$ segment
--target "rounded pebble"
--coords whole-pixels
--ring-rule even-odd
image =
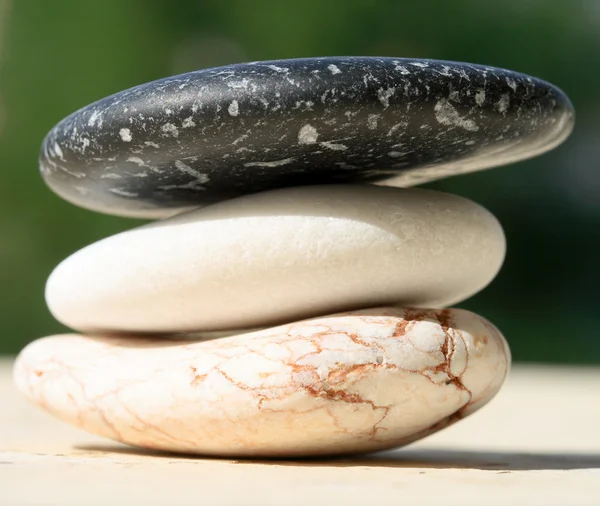
[[[406,444],[454,423],[487,403],[501,387],[510,365],[510,352],[500,332],[488,321],[463,309],[421,310],[390,307],[353,312],[293,323],[279,327],[208,341],[91,337],[64,335],[41,339],[29,345],[17,358],[14,373],[16,385],[26,396],[57,417],[92,433],[138,447],[218,456],[289,457],[376,451]]]
[[[146,218],[163,218],[194,207],[271,189],[312,184],[377,182],[393,178],[392,185],[408,186],[461,173],[508,164],[546,152],[561,143],[573,129],[573,106],[561,90],[541,80],[509,70],[458,62],[375,57],[331,57],[245,63],[201,70],[148,83],[113,95],[81,109],[61,121],[46,136],[40,154],[40,172],[51,189],[65,199],[80,206],[105,213]]]
[[[389,188],[366,185],[332,185],[283,189],[242,197],[141,227],[99,241],[70,256],[55,269],[47,282],[46,299],[52,314],[65,325],[85,332],[178,332],[248,328],[278,324],[334,312],[399,303],[406,306],[445,307],[469,297],[486,286],[497,274],[505,255],[505,238],[499,222],[484,208],[461,197],[428,190]]]

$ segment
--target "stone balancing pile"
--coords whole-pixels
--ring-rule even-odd
[[[40,156],[41,172],[50,188],[67,201],[101,213],[158,220],[89,245],[63,261],[47,280],[46,299],[52,314],[61,322],[81,333],[48,337],[29,344],[17,359],[14,375],[19,389],[48,412],[89,432],[139,447],[216,456],[287,457],[376,451],[410,443],[454,423],[487,403],[502,386],[510,365],[510,351],[499,330],[481,316],[448,306],[465,300],[492,282],[505,256],[505,239],[499,222],[478,204],[454,195],[411,187],[417,184],[534,157],[557,146],[571,133],[574,112],[569,100],[557,87],[523,74],[478,65],[430,60],[348,57],[253,62],[193,72],[137,86],[92,104],[63,119],[45,138]]]

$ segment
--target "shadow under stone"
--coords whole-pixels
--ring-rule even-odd
[[[420,469],[470,469],[494,471],[567,470],[600,468],[600,454],[564,453],[532,453],[435,449],[421,449],[417,450],[405,449],[386,451],[372,454],[352,456],[284,459],[242,459],[231,457],[223,458],[165,452],[106,444],[76,446],[76,449],[94,453],[127,455],[172,460],[168,463],[203,461],[210,460],[233,463],[272,466],[329,467],[388,467]]]

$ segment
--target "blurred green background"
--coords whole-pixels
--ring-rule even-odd
[[[331,55],[367,55],[448,59],[499,66],[545,78],[562,88],[573,100],[577,113],[576,131],[562,147],[535,160],[437,182],[430,187],[466,196],[491,209],[506,229],[509,256],[498,278],[483,292],[462,305],[491,319],[507,335],[515,360],[582,363],[600,363],[600,305],[596,294],[600,281],[600,177],[598,171],[600,121],[600,3],[596,0],[419,0],[305,0],[298,2],[279,0],[104,0],[98,3],[75,0],[0,0],[0,353],[14,353],[35,338],[65,330],[48,314],[43,297],[45,280],[55,265],[69,254],[91,242],[141,223],[93,213],[63,202],[46,188],[37,171],[37,154],[44,135],[61,118],[88,103],[131,86],[173,74],[218,65],[252,60]]]

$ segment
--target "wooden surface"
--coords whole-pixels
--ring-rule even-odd
[[[582,368],[516,367],[499,396],[479,412],[449,429],[407,448],[381,454],[351,458],[296,461],[241,461],[206,459],[146,452],[97,438],[63,424],[29,404],[14,389],[11,378],[11,362],[0,360],[0,397],[4,405],[0,411],[0,505],[5,506],[38,505],[76,506],[113,505],[274,505],[445,505],[558,505],[563,506],[600,505],[600,369]]]

